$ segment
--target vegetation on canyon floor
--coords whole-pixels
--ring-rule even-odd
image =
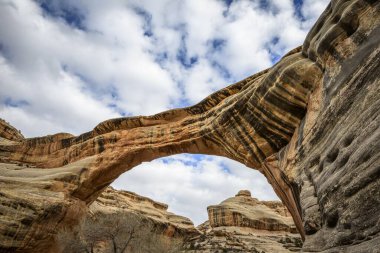
[[[129,213],[112,213],[108,214],[98,213],[91,216],[87,216],[74,231],[67,230],[59,234],[58,239],[63,252],[88,253],[96,253],[100,252],[105,253],[138,253],[142,252],[161,253],[171,253],[178,252],[182,245],[182,240],[175,238],[170,238],[160,233],[153,223],[135,214]]]

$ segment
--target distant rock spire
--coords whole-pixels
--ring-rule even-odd
[[[241,190],[235,195],[236,197],[240,196],[251,197],[251,192],[248,190]]]

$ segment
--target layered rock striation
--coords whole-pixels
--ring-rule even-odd
[[[300,252],[302,245],[302,240],[299,234],[295,234],[282,231],[278,231],[258,230],[246,227],[228,226],[210,228],[206,228],[208,224],[204,224],[203,229],[204,233],[200,235],[187,240],[184,247],[183,253],[222,253],[226,252],[243,253],[251,252],[252,253],[261,253],[265,252],[272,253],[272,252],[281,253]]]
[[[8,141],[22,141],[24,138],[20,131],[19,131],[15,128],[9,124],[9,123],[2,119],[0,119],[0,137],[3,142]]]
[[[108,185],[122,173],[145,161],[177,153],[195,153],[224,156],[233,159],[262,172],[291,213],[297,228],[305,240],[303,251],[312,252],[370,252],[379,245],[380,225],[378,227],[380,199],[379,185],[380,135],[379,123],[380,101],[379,69],[380,65],[380,2],[372,0],[332,1],[309,33],[303,45],[287,54],[274,66],[214,93],[198,104],[187,108],[171,110],[153,116],[112,119],[101,123],[91,131],[78,136],[63,133],[42,137],[26,139],[2,120],[0,124],[0,248],[7,252],[18,251],[35,251],[48,246],[49,239],[57,228],[72,222],[79,217],[83,206],[91,204]]]
[[[193,222],[187,218],[167,211],[169,205],[158,202],[146,197],[139,195],[135,193],[123,190],[116,190],[109,186],[97,199],[97,200],[90,205],[89,212],[93,214],[99,213],[103,214],[112,213],[132,213],[143,219],[151,221],[160,232],[165,235],[171,237],[175,236],[184,238],[200,234],[199,232],[194,226]]]
[[[252,198],[250,192],[245,190],[246,191],[241,191],[234,197],[225,200],[218,205],[210,206],[207,208],[209,219],[209,223],[211,227],[232,226],[243,227],[247,227],[260,230],[277,231],[281,231],[297,233],[297,231],[292,218],[285,206],[279,201],[260,201],[256,198]]]
[[[188,239],[185,244],[185,252],[190,253],[241,252],[255,252],[259,253],[264,252],[275,252],[282,253],[296,251],[300,251],[302,244],[301,236],[297,232],[293,221],[285,206],[279,201],[260,201],[256,198],[252,198],[249,191],[245,190],[239,192],[236,196],[225,200],[218,205],[209,206],[208,209],[209,220],[197,227],[203,234]]]

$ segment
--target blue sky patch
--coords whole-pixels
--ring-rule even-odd
[[[182,35],[180,48],[179,49],[177,53],[176,58],[181,64],[182,66],[186,68],[190,68],[195,64],[198,62],[198,56],[193,56],[189,57],[187,50],[186,43],[185,44],[186,36],[184,35]]]
[[[218,71],[223,78],[224,79],[227,81],[230,79],[231,79],[231,74],[228,69],[218,62],[216,61],[212,61],[211,64],[212,67]]]
[[[222,162],[223,163],[220,163],[221,166],[223,171],[228,174],[232,174],[232,173],[228,166]]]
[[[272,64],[276,64],[281,58],[283,56],[278,54],[272,53],[270,53],[270,56]]]
[[[152,15],[144,9],[139,7],[134,7],[133,9],[137,15],[138,15],[143,19],[144,23],[143,28],[144,32],[144,36],[150,37],[153,36],[152,23]]]
[[[63,1],[58,3],[53,1],[41,0],[38,1],[38,2],[43,11],[45,15],[55,18],[59,18],[63,20],[67,24],[72,27],[82,30],[85,30],[84,19],[85,21],[85,16],[83,12],[83,10],[80,10],[74,6],[70,6],[67,2]]]
[[[271,6],[271,5],[268,0],[260,0],[259,3],[259,8],[263,10],[269,11]]]
[[[267,51],[268,50],[271,60],[272,64],[274,64],[278,62],[281,58],[283,54],[283,52],[275,52],[272,50],[273,46],[277,45],[279,41],[279,37],[275,36],[277,37],[272,38],[272,39],[266,47]]]
[[[213,50],[216,51],[221,51],[226,44],[227,41],[223,39],[216,39],[218,38],[211,40],[210,43],[212,47]]]
[[[234,0],[223,0],[223,1],[228,8],[230,5],[231,5]]]
[[[155,62],[156,62],[161,66],[164,62],[168,60],[168,53],[166,52],[161,52],[157,54],[155,54]]]
[[[300,21],[304,21],[306,20],[302,12],[303,0],[293,0],[294,9],[295,11],[295,15]]]
[[[5,59],[10,60],[12,56],[12,52],[11,51],[7,49],[7,46],[1,43],[0,44],[0,55],[2,55]],[[1,41],[1,37],[0,39]]]
[[[177,107],[181,108],[191,106],[194,104],[188,100],[189,99],[185,97],[184,92],[185,94],[183,82],[180,82],[178,86],[179,86],[180,89],[182,94],[183,94],[178,101],[175,101],[177,102],[173,104],[173,107]]]
[[[112,109],[114,111],[121,115],[123,117],[127,116],[126,112],[119,107],[118,106],[116,103],[109,103],[107,106],[107,107]]]
[[[25,100],[15,100],[12,98],[8,97],[6,98],[5,99],[3,103],[6,105],[4,106],[13,107],[21,107],[28,106],[29,104],[29,102]]]
[[[174,155],[158,159],[161,161],[165,164],[167,164],[171,163],[175,161],[179,161],[186,165],[186,166],[197,167],[198,163],[199,163],[208,159],[211,159],[212,156],[205,155],[199,154],[191,154],[185,153],[180,156],[185,156],[185,159],[183,159],[177,155]]]

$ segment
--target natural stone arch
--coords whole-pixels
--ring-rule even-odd
[[[16,194],[24,210],[31,210],[37,214],[33,217],[26,211],[19,217],[11,210],[5,214],[6,220],[11,220],[12,215],[20,219],[17,229],[4,225],[12,234],[11,239],[5,240],[6,232],[1,233],[3,246],[16,250],[30,248],[43,240],[36,236],[45,222],[54,227],[68,217],[67,213],[77,206],[91,203],[103,189],[122,173],[142,162],[165,156],[184,152],[224,156],[240,162],[263,173],[290,211],[302,236],[310,235],[306,250],[322,250],[340,245],[339,237],[325,227],[336,227],[339,217],[338,209],[348,205],[358,212],[361,207],[355,203],[344,203],[338,198],[335,207],[327,200],[333,196],[337,198],[360,191],[365,186],[353,185],[348,193],[340,190],[330,191],[331,183],[326,177],[326,166],[333,168],[331,176],[341,175],[349,158],[340,158],[340,147],[343,138],[348,146],[359,136],[355,143],[377,147],[379,140],[371,137],[378,135],[379,93],[377,74],[379,67],[379,26],[380,20],[379,1],[335,1],[331,3],[308,35],[302,47],[291,51],[272,68],[261,72],[215,93],[196,105],[188,108],[172,110],[149,117],[124,118],[109,120],[99,124],[94,130],[76,137],[69,134],[60,134],[38,138],[24,139],[9,125],[2,123],[4,141],[0,147],[1,161],[8,164],[17,163],[34,168],[22,168],[23,176],[19,172],[20,168],[12,164],[1,172],[3,187],[0,197],[12,205],[10,185],[22,185],[43,199],[52,196],[65,204],[46,207],[42,205],[37,208]],[[326,238],[330,235],[337,240],[321,245],[311,236],[319,231],[324,232]],[[357,126],[365,115],[369,119],[370,130]],[[348,124],[346,131],[350,136],[340,132],[339,125],[343,123]],[[377,159],[376,153],[360,162],[365,163],[370,159]],[[377,167],[369,166],[362,168],[369,173]],[[367,108],[361,115],[356,115],[360,108]],[[335,133],[335,137],[329,137],[328,131]],[[376,177],[367,182],[378,183]],[[318,211],[311,207],[320,205]],[[364,225],[357,230],[366,230]],[[359,152],[367,152],[364,147]]]
[[[217,92],[196,105],[188,108],[172,110],[148,117],[121,118],[109,120],[101,123],[92,131],[76,137],[68,134],[60,134],[44,137],[21,140],[21,142],[8,146],[9,152],[6,159],[29,164],[41,168],[50,169],[49,176],[56,177],[59,183],[66,181],[69,173],[70,186],[63,187],[67,194],[84,201],[88,204],[95,200],[99,193],[121,174],[143,162],[170,155],[183,153],[204,154],[224,156],[240,162],[251,168],[262,170],[261,165],[267,157],[277,152],[288,143],[292,135],[305,113],[308,97],[314,85],[321,77],[320,68],[313,62],[303,56],[301,50],[297,48],[288,54],[273,69],[263,71]],[[300,217],[294,196],[279,195],[294,216],[299,230],[303,235]],[[281,178],[269,177],[269,182],[274,186],[288,187]],[[53,181],[51,188],[62,188]],[[292,192],[286,188],[281,191]],[[276,183],[272,180],[282,180]]]

